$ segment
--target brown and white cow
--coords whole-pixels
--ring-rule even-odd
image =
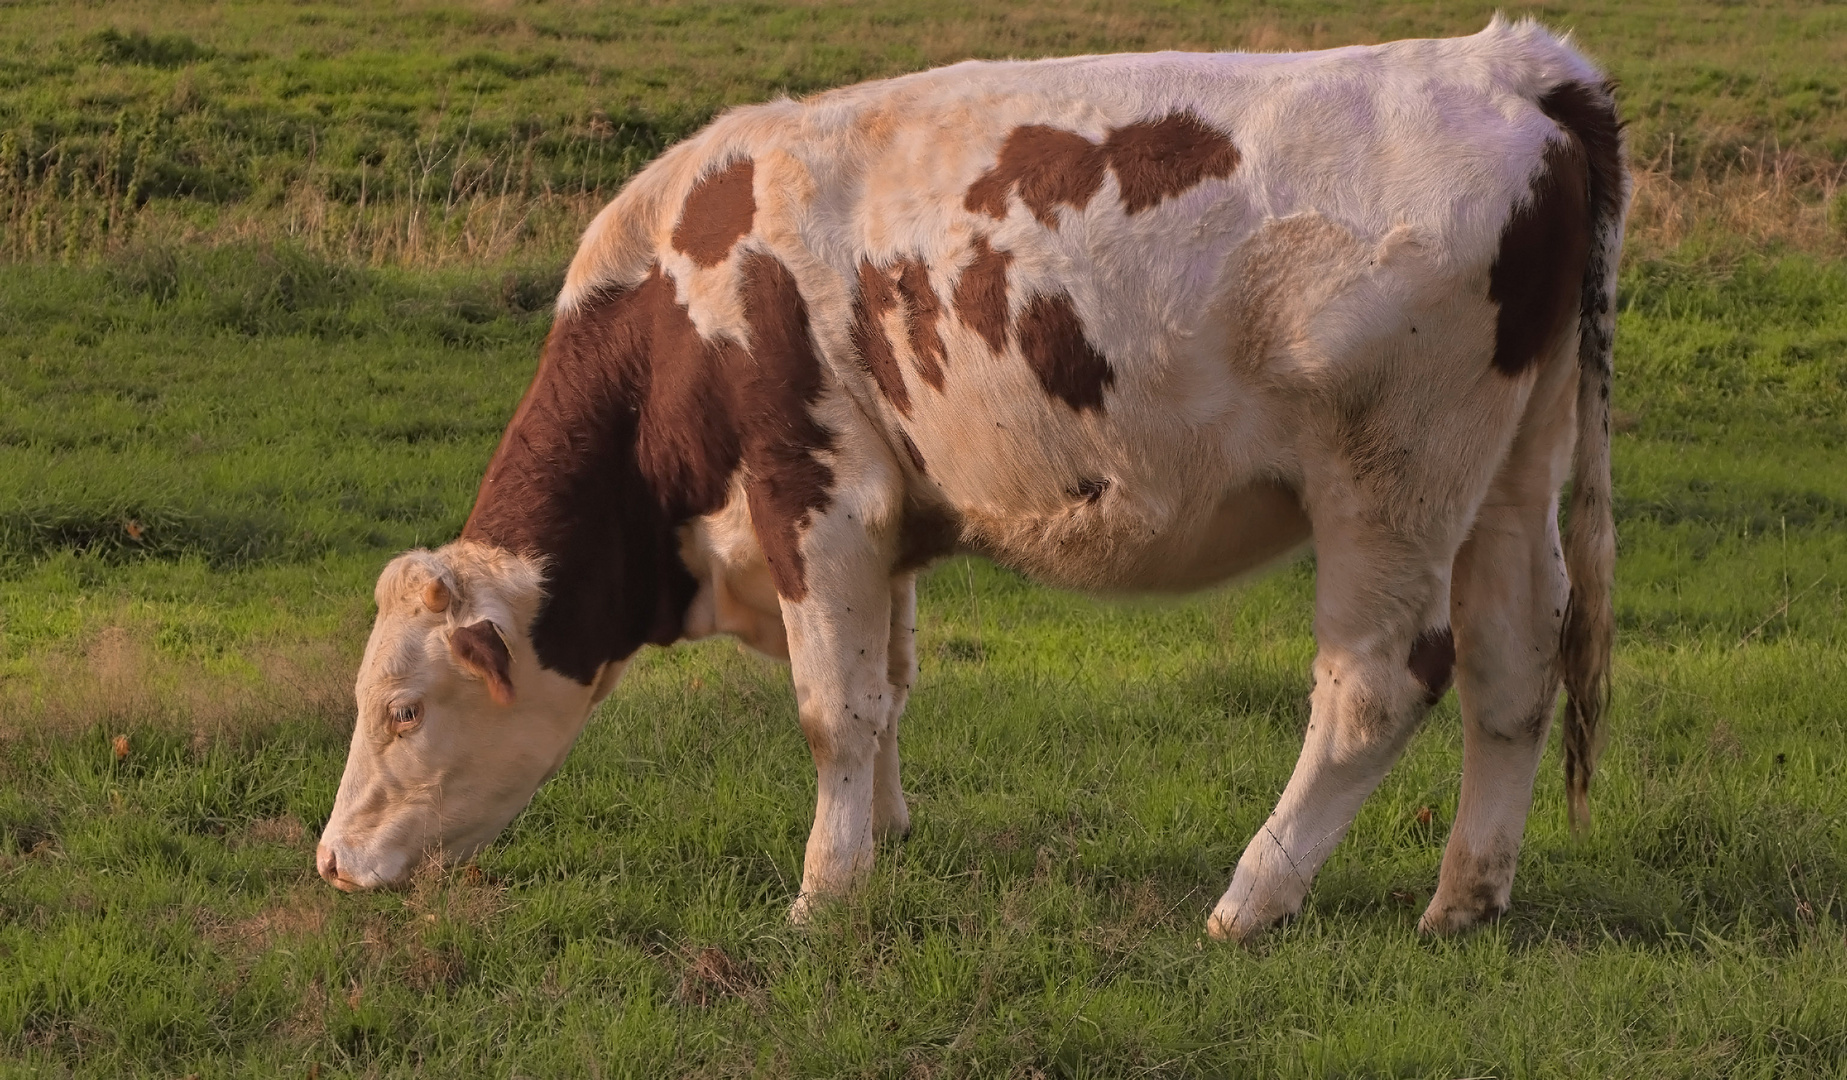
[[[1213,934],[1240,938],[1298,909],[1311,879],[1454,673],[1465,727],[1461,801],[1424,929],[1452,931],[1504,910],[1560,681],[1569,690],[1563,744],[1572,820],[1582,823],[1608,677],[1613,552],[1608,451],[1612,295],[1629,183],[1611,93],[1593,65],[1536,23],[1496,21],[1476,36],[1287,55],[1165,53],[961,65],[730,112],[646,168],[592,223],[571,266],[537,374],[493,457],[460,540],[392,561],[377,584],[378,617],[357,682],[358,719],[344,778],[318,852],[320,873],[343,889],[398,883],[427,855],[464,858],[492,840],[562,762],[588,715],[640,647],[725,632],[792,664],[800,721],[818,769],[818,806],[794,914],[864,877],[879,839],[908,831],[896,732],[913,681],[915,573],[952,551],[978,552],[1058,586],[1114,592],[1193,590],[1253,570],[1313,542],[1318,572],[1312,717],[1294,775],[1209,919]],[[1570,475],[1569,534],[1560,542],[1557,500]]]

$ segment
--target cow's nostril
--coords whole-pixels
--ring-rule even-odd
[[[319,845],[317,852],[317,866],[320,876],[330,882],[334,882],[338,876],[337,860],[334,851],[323,845]]]

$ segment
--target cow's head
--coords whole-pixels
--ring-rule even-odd
[[[622,664],[610,663],[591,687],[540,666],[528,633],[541,599],[541,571],[533,562],[485,545],[461,541],[439,550],[406,552],[386,567],[375,589],[378,613],[356,683],[357,719],[344,775],[317,853],[317,869],[334,886],[348,890],[400,884],[430,855],[449,862],[468,857],[491,841],[560,766],[598,698],[612,686]]]

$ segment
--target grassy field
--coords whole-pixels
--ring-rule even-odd
[[[1287,778],[1305,721],[1312,566],[1176,605],[1101,604],[1036,588],[983,562],[953,561],[929,575],[921,602],[923,677],[903,729],[914,836],[884,849],[872,885],[806,933],[785,923],[812,809],[813,775],[783,670],[718,643],[645,654],[556,780],[477,863],[389,895],[336,895],[309,865],[339,777],[374,574],[396,550],[456,534],[490,449],[532,370],[571,237],[621,179],[722,105],[974,56],[1161,47],[1291,47],[1477,29],[1485,5],[1207,5],[516,6],[183,5],[0,7],[0,943],[0,1075],[974,1075],[1847,1076],[1847,584],[1847,112],[1847,13],[1828,5],[1632,3],[1607,13],[1542,8],[1620,76],[1645,181],[1621,293],[1615,458],[1620,538],[1616,711],[1587,841],[1568,838],[1555,756],[1544,770],[1511,915],[1474,936],[1431,943],[1414,934],[1455,805],[1461,745],[1453,698],[1439,707],[1322,874],[1300,919],[1247,951],[1203,941],[1203,918]]]

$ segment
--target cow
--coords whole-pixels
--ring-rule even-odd
[[[1422,930],[1452,933],[1504,912],[1560,685],[1569,818],[1582,829],[1608,696],[1614,551],[1609,454],[1613,293],[1630,183],[1610,84],[1588,60],[1537,22],[1496,19],[1474,36],[1294,54],[1145,54],[971,63],[731,110],[645,167],[590,224],[568,269],[536,374],[492,457],[459,540],[386,565],[356,689],[357,720],[341,786],[316,854],[320,875],[343,890],[400,884],[426,859],[466,859],[491,841],[560,767],[576,737],[641,647],[726,634],[791,665],[799,722],[817,770],[817,809],[791,914],[798,922],[866,877],[879,842],[911,827],[900,779],[898,723],[917,675],[914,591],[919,570],[954,552],[977,553],[1053,586],[1107,593],[1186,592],[1247,574],[1312,545],[1316,577],[1312,705],[1299,763],[1206,924],[1213,936],[1241,940],[1298,911],[1314,874],[1453,677],[1465,741],[1459,804]],[[1571,480],[1563,539],[1559,494]]]

